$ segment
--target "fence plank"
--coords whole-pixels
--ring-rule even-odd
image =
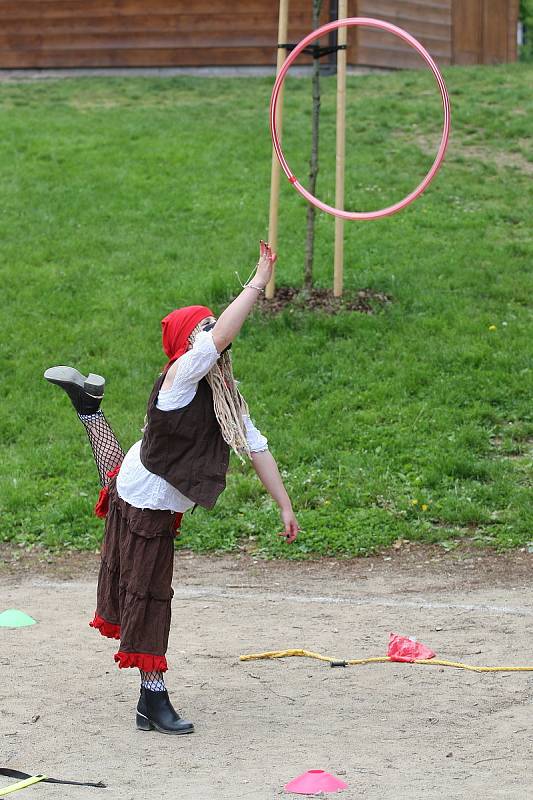
[[[55,50],[31,51],[31,64],[28,64],[23,52],[11,50],[0,50],[0,62],[4,68],[12,69],[31,66],[35,68],[131,67],[162,67],[179,65],[194,66],[204,66],[206,62],[205,53],[199,48],[178,50],[174,48],[164,49],[143,49],[135,48],[118,50],[114,49],[88,50]],[[258,65],[269,65],[272,61],[272,48],[211,48],[209,54],[209,63],[214,66],[247,65],[252,63]]]

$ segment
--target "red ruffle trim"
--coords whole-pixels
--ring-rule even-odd
[[[109,507],[109,489],[107,484],[100,491],[94,510],[95,515],[101,518],[105,518],[107,515]],[[107,477],[110,479],[115,478],[120,469],[120,465],[113,470],[107,472]]]
[[[177,512],[175,514],[174,529],[175,527],[175,537],[176,537],[180,536],[181,532],[180,527],[181,529],[181,524],[183,516],[183,513]]]
[[[120,669],[131,667],[138,668],[145,672],[158,671],[164,672],[168,669],[166,657],[162,656],[143,653],[127,653],[119,650],[114,656],[114,660],[118,663]]]
[[[120,625],[109,623],[95,613],[94,620],[89,623],[90,627],[98,629],[101,634],[106,637],[116,639],[120,639]]]
[[[97,517],[104,518],[107,516],[109,505],[109,491],[107,485],[100,490],[97,502],[94,508],[94,513]]]

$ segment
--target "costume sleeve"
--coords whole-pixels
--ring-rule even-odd
[[[202,331],[197,334],[194,341],[193,347],[179,358],[175,376],[172,387],[168,390],[160,390],[156,407],[163,411],[174,410],[185,406],[192,401],[197,390],[197,384],[210,370],[219,358],[219,354],[214,344],[212,333]]]
[[[254,425],[249,416],[243,414],[243,420],[245,425],[247,440],[251,452],[262,452],[268,450],[268,441]]]

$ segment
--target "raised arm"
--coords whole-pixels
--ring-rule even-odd
[[[260,255],[255,274],[251,281],[244,287],[242,291],[220,316],[212,331],[213,340],[217,350],[220,354],[238,335],[245,320],[251,311],[257,300],[271,278],[273,265],[277,257],[268,245],[261,241],[260,246]]]

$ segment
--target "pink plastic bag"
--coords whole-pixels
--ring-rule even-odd
[[[416,639],[402,636],[398,634],[390,633],[388,649],[388,655],[392,661],[403,662],[411,662],[421,659],[430,659],[435,657],[435,653],[430,649],[424,645],[416,641]]]

